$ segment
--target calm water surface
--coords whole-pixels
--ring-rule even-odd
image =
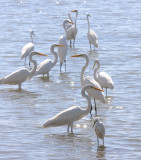
[[[3,77],[20,68],[24,67],[24,60],[20,60],[21,48],[30,41],[29,30],[33,28],[36,36],[34,40],[36,50],[41,52],[47,54],[50,59],[54,58],[50,52],[50,47],[53,43],[57,43],[60,36],[64,34],[62,23],[67,16],[68,11],[72,9],[78,9],[79,12],[77,24],[78,31],[75,48],[69,48],[67,58],[67,70],[66,74],[63,67],[63,71],[60,75],[59,68],[59,61],[50,73],[50,78],[43,78],[36,76],[29,81],[22,84],[22,91],[17,91],[17,86],[0,85],[0,159],[6,160],[11,159],[18,160],[35,159],[40,160],[47,159],[51,160],[60,159],[72,159],[76,160],[81,159],[136,159],[141,159],[141,108],[140,104],[141,100],[141,31],[141,2],[137,0],[127,0],[123,1],[119,0],[112,1],[96,0],[74,0],[70,1],[64,0],[44,0],[40,1],[36,0],[6,0],[1,0],[0,7],[0,77]],[[73,105],[81,105],[84,109],[87,105],[86,100],[81,96],[80,77],[81,69],[86,60],[75,58],[70,58],[70,55],[85,53],[90,57],[90,63],[84,75],[93,76],[92,66],[95,59],[98,58],[101,64],[101,71],[104,71],[111,75],[115,86],[114,90],[109,90],[106,104],[97,101],[98,111],[98,116],[105,125],[106,130],[105,143],[105,147],[101,146],[97,149],[97,141],[95,133],[92,127],[93,123],[93,118],[91,119],[89,115],[74,124],[74,134],[67,134],[67,126],[44,129],[42,126],[45,121],[53,116],[57,113]],[[97,33],[99,42],[99,48],[95,51],[90,51],[87,36],[87,26],[86,13],[91,13],[90,24],[91,28]],[[39,63],[44,60],[44,57],[35,57]],[[72,14],[73,19],[76,16]]]

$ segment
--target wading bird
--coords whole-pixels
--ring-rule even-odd
[[[87,14],[88,27],[88,31],[87,36],[89,41],[90,47],[91,50],[91,44],[95,45],[94,46],[94,51],[96,46],[97,49],[98,47],[98,42],[96,33],[91,29],[90,30],[89,19],[88,17],[90,16],[91,18],[91,15],[89,14]]]
[[[29,80],[30,80],[36,71],[37,66],[37,62],[31,58],[33,57],[31,56],[37,55],[48,56],[34,51],[32,51],[29,56],[29,60],[32,64],[33,63],[34,66],[32,70],[28,70],[27,68],[23,68],[14,72],[13,72],[7,76],[1,79],[0,80],[0,84],[7,84],[14,85],[18,85],[18,88],[21,89],[21,85],[24,81]]]
[[[94,121],[93,127],[95,128],[95,132],[97,136],[97,141],[99,147],[99,138],[103,140],[103,145],[104,147],[104,143],[105,129],[104,124],[97,118],[95,118]]]
[[[31,42],[28,43],[22,48],[21,59],[25,58],[25,65],[26,63],[26,59],[29,55],[31,51],[34,51],[33,36],[32,38],[33,35],[35,38],[34,32],[31,30],[30,29]],[[30,66],[30,61],[29,64]]]
[[[82,109],[81,107],[77,106],[73,106],[59,113],[55,116],[52,118],[48,120],[44,123],[43,127],[55,127],[64,125],[68,125],[68,129],[67,129],[69,133],[69,127],[71,127],[71,132],[73,132],[73,124],[74,122],[79,120],[85,116],[90,112],[91,108],[91,101],[89,97],[85,92],[88,88],[89,89],[96,90],[97,92],[101,92],[101,90],[95,87],[90,85],[87,85],[83,87],[81,91],[82,96],[87,99],[87,101],[88,105],[86,109]]]
[[[105,103],[106,102],[104,94],[103,95],[102,89],[98,82],[95,81],[92,77],[88,76],[84,76],[85,71],[89,63],[89,59],[87,55],[85,54],[81,54],[77,55],[70,56],[72,57],[81,57],[85,58],[86,62],[82,69],[81,74],[80,81],[81,79],[81,87],[86,86],[84,85],[91,84],[93,86],[94,86],[100,90],[101,90],[101,92],[96,91],[98,90],[93,90],[91,89],[87,90],[89,96],[94,99],[95,108],[95,112],[97,115],[97,109],[95,99],[97,99],[101,101],[103,103]],[[91,110],[90,113],[91,115]],[[92,108],[91,109],[92,111]]]
[[[114,87],[114,85],[111,77],[105,72],[101,72],[97,73],[100,68],[100,62],[97,60],[94,61],[93,69],[97,63],[97,67],[94,71],[94,76],[95,80],[99,83],[103,90],[103,88],[106,88],[106,97],[107,95],[107,89],[110,88],[108,89],[113,89]]]
[[[66,57],[68,48],[67,43],[67,37],[66,39],[67,35],[66,28],[65,27],[67,23],[69,23],[74,24],[69,20],[67,19],[63,21],[63,27],[65,31],[65,35],[64,35],[60,37],[59,38],[58,44],[63,45],[65,46],[63,47],[58,47],[58,53],[60,60],[60,71],[61,73],[61,68],[63,63],[65,63],[65,73],[66,71]]]
[[[75,21],[74,25],[70,25],[68,26],[67,24],[67,40],[70,40],[70,48],[71,46],[71,41],[73,38],[73,46],[74,48],[75,40],[75,39],[77,32],[76,22],[78,14],[78,10],[73,10],[70,12],[75,12],[76,14]],[[71,20],[71,15],[70,18]]]
[[[51,50],[51,52],[55,57],[54,61],[52,61],[49,59],[47,59],[40,63],[37,68],[36,71],[35,75],[43,74],[42,75],[44,76],[46,73],[48,78],[49,77],[49,73],[52,68],[56,65],[58,59],[58,55],[57,52],[54,51],[55,47],[62,47],[65,45],[53,44],[51,47],[50,52]]]

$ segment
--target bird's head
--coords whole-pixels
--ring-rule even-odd
[[[78,13],[78,10],[71,10],[71,12],[75,12]]]
[[[29,54],[32,55],[30,54],[35,55],[47,56],[47,55],[34,51],[33,51]]]
[[[58,44],[55,44],[51,45],[50,51],[53,52],[55,47],[63,47],[65,45]]]
[[[99,60],[97,58],[94,62],[94,64],[92,69],[94,69],[95,65],[98,64],[99,64]]]
[[[34,36],[35,37],[34,31],[32,30],[30,30],[30,34]]]
[[[100,121],[98,120],[100,119],[96,118],[94,120],[93,128],[95,126],[96,122]]]

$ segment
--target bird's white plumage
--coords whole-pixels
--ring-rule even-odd
[[[86,98],[88,102],[88,107],[86,109],[82,109],[82,108],[78,106],[74,106],[67,109],[57,114],[57,115],[50,119],[45,122],[43,126],[46,127],[59,126],[64,125],[68,125],[68,130],[70,125],[71,127],[71,131],[73,127],[73,122],[74,122],[82,118],[87,115],[90,111],[91,107],[91,101],[89,97],[85,92],[87,89],[92,88],[94,90],[98,90],[90,85],[87,85],[83,87],[81,92],[82,96]]]
[[[97,68],[95,68],[94,72],[94,76],[95,80],[99,83],[102,88],[106,88],[107,89],[108,88],[113,89],[114,88],[114,84],[111,77],[105,72],[100,72],[98,73],[99,68],[100,70],[100,64],[99,60],[95,60],[94,63],[94,67],[97,63]]]
[[[54,51],[55,47],[64,47],[59,44],[54,44],[50,47],[52,48],[50,49],[52,54],[53,54],[55,58],[54,57],[54,61],[52,61],[49,59],[47,59],[40,63],[37,68],[35,75],[43,74],[42,75],[44,76],[46,73],[48,77],[49,75],[49,73],[51,69],[55,66],[58,60],[58,56],[57,52]]]
[[[95,45],[93,46],[97,48],[98,48],[98,39],[96,33],[91,29],[90,28],[88,16],[89,18],[90,14],[87,14],[88,27],[88,31],[87,36],[89,41],[90,47],[91,49],[91,44]]]
[[[30,63],[31,61],[34,65],[33,69],[31,70],[29,70],[25,68],[20,69],[14,72],[13,72],[7,76],[1,79],[0,80],[0,84],[5,84],[16,85],[16,83],[19,87],[20,90],[21,88],[21,84],[25,81],[30,79],[34,74],[36,70],[37,66],[37,64],[35,60],[32,60],[32,56],[35,55],[41,55],[40,53],[33,51],[32,51],[29,56]]]
[[[104,144],[105,130],[104,124],[97,118],[94,120],[94,125],[96,136],[97,134],[97,139],[98,145],[99,147],[99,139],[98,138],[102,139],[103,141],[103,146]]]

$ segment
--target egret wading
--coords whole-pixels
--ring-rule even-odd
[[[25,66],[26,64],[26,59],[29,55],[31,51],[34,51],[33,36],[35,37],[35,35],[33,31],[31,30],[30,29],[31,42],[27,43],[22,49],[21,55],[21,59],[25,58]],[[29,64],[30,66],[30,61]]]
[[[96,33],[91,29],[90,30],[89,17],[91,17],[91,15],[89,14],[87,14],[88,27],[88,31],[87,36],[89,41],[90,47],[91,50],[91,44],[95,45],[94,46],[94,51],[96,46],[97,49],[98,47],[98,42]]]
[[[63,21],[63,27],[65,31],[65,35],[64,35],[60,37],[59,38],[58,44],[63,45],[65,46],[61,47],[58,47],[58,53],[60,60],[60,71],[61,73],[61,68],[63,63],[65,63],[65,73],[66,71],[66,58],[68,49],[67,42],[67,32],[65,27],[67,23],[69,23],[74,24],[69,20],[67,19]]]
[[[18,85],[18,88],[21,89],[21,85],[24,81],[29,80],[30,80],[36,71],[37,66],[37,62],[31,58],[35,55],[37,55],[48,56],[34,51],[32,51],[29,56],[29,60],[32,64],[33,63],[34,66],[32,70],[28,70],[27,68],[23,68],[14,72],[13,72],[7,76],[1,79],[0,80],[0,84],[7,84],[14,85]]]
[[[97,118],[95,118],[94,121],[93,127],[95,128],[95,132],[97,136],[97,141],[99,147],[99,138],[103,140],[103,145],[104,147],[104,143],[105,129],[104,124]]]
[[[100,72],[98,73],[99,68],[100,70],[100,64],[99,60],[95,60],[94,63],[93,67],[94,69],[95,65],[97,65],[97,69],[96,67],[94,71],[94,76],[95,80],[99,83],[103,90],[103,88],[106,88],[106,98],[107,96],[107,89],[109,88],[110,89],[114,89],[114,84],[111,77],[105,72]]]
[[[100,92],[96,90],[88,89],[87,91],[89,96],[94,99],[95,110],[96,116],[97,114],[97,110],[96,103],[95,99],[97,99],[101,101],[102,103],[106,103],[105,97],[101,87],[98,82],[95,81],[92,77],[88,76],[84,76],[85,71],[89,63],[89,59],[87,55],[85,54],[81,54],[77,55],[70,56],[72,57],[81,57],[85,59],[86,61],[85,65],[82,67],[80,79],[81,83],[81,87],[85,86],[85,85],[89,84],[99,89],[100,90],[102,91]],[[90,115],[91,113],[92,108],[91,106]]]
[[[44,123],[43,127],[55,127],[64,125],[68,125],[68,129],[67,129],[69,133],[69,127],[71,127],[71,132],[73,132],[73,124],[74,122],[79,120],[85,116],[90,112],[91,108],[91,101],[90,97],[84,92],[88,89],[97,90],[99,92],[101,92],[101,90],[95,87],[90,85],[87,85],[83,87],[81,91],[82,96],[87,99],[87,101],[88,105],[86,109],[82,109],[81,107],[77,106],[73,106],[59,113],[55,116],[52,118],[48,120]]]
[[[53,44],[50,49],[51,53],[53,54],[55,58],[54,61],[52,61],[49,59],[47,59],[41,62],[38,66],[36,70],[35,75],[43,74],[42,75],[44,76],[46,73],[48,78],[49,77],[49,73],[51,69],[55,66],[58,60],[58,55],[56,51],[55,53],[54,49],[57,47],[63,47],[64,45],[57,44]]]

